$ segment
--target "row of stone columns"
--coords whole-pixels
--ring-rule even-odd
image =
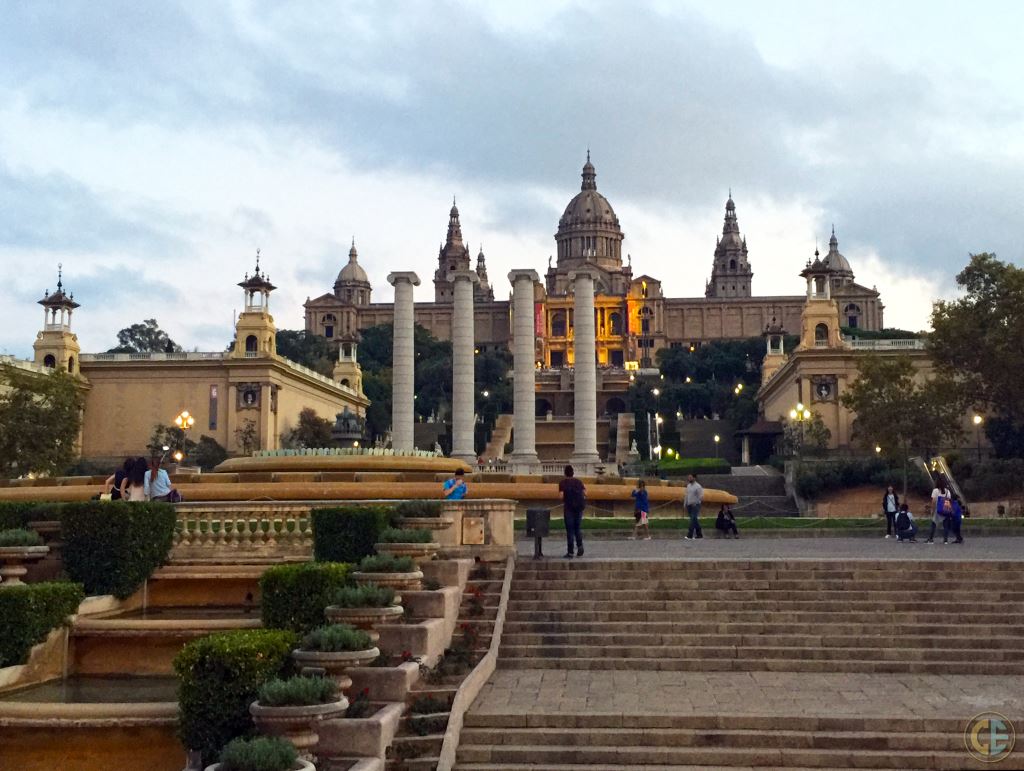
[[[541,470],[536,449],[535,409],[534,286],[540,280],[536,271],[524,269],[511,271],[507,276],[512,285],[514,445],[511,461],[516,472],[529,473]],[[601,461],[597,451],[596,338],[594,319],[595,270],[583,269],[569,274],[573,283],[575,320],[574,343],[575,356],[574,399],[574,451],[571,463],[587,471]],[[475,352],[473,284],[480,279],[474,271],[455,271],[449,278],[453,285],[452,341],[453,359],[453,437],[452,456],[474,464],[475,388],[474,359]],[[414,313],[413,288],[421,283],[414,272],[396,272],[387,276],[395,291],[394,304],[392,446],[396,452],[411,452],[414,448]]]

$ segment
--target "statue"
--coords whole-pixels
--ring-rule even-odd
[[[434,453],[438,456],[443,456],[443,451],[441,446],[439,442],[435,441],[433,448]]]
[[[342,412],[337,414],[335,424],[331,431],[332,439],[339,444],[352,446],[354,442],[359,441],[362,437],[364,429],[364,420],[354,413],[346,406]]]

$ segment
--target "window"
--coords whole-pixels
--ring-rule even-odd
[[[214,384],[210,386],[209,401],[209,417],[208,426],[210,430],[216,430],[217,426],[218,398],[218,386]]]
[[[828,329],[827,325],[823,323],[819,323],[815,328],[815,341],[816,345],[823,344],[827,344],[828,338]]]
[[[610,362],[612,366],[620,368],[624,366],[624,352],[621,350],[612,350],[610,353]]]
[[[551,334],[555,337],[566,337],[566,317],[564,311],[556,311],[551,318]]]
[[[847,318],[847,326],[853,328],[859,327],[859,322],[862,312],[860,306],[854,303],[850,303],[844,307],[844,313]]]
[[[610,334],[617,336],[622,335],[622,315],[614,311],[609,317],[610,327]]]
[[[327,338],[333,338],[334,332],[334,327],[331,325],[329,325],[324,327],[324,336]]]
[[[555,368],[564,366],[564,352],[560,351],[552,351],[550,355],[551,367]]]
[[[256,352],[258,349],[258,338],[254,335],[248,335],[245,341],[245,352]]]
[[[74,357],[69,357],[67,367],[69,373],[74,373],[75,360]]]
[[[53,369],[56,365],[56,359],[52,354],[48,354],[44,357],[43,364],[45,367]]]
[[[734,271],[735,269],[736,271],[736,261],[732,258],[729,262],[729,269]]]
[[[650,322],[649,318],[643,318],[641,321],[641,330],[644,334],[650,332]]]

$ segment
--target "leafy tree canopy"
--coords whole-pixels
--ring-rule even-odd
[[[322,336],[302,330],[277,330],[276,335],[276,350],[277,354],[316,371],[328,377],[332,375],[334,366],[337,356],[335,350],[328,339]]]
[[[155,319],[148,319],[140,323],[134,324],[117,332],[118,345],[108,351],[115,353],[150,353],[179,352],[183,349],[169,337],[167,333],[160,329]]]
[[[42,475],[58,475],[70,466],[77,453],[76,443],[81,426],[81,417],[84,401],[74,378],[58,370],[46,375],[25,371],[6,364],[0,366],[0,477],[19,477],[32,473]]]
[[[331,430],[333,425],[331,421],[319,416],[314,409],[307,407],[300,411],[297,425],[282,435],[282,443],[285,448],[294,449],[325,447],[331,446],[332,440]]]
[[[993,253],[972,254],[969,264],[955,279],[965,295],[955,301],[936,301],[932,315],[933,331],[929,338],[929,347],[944,376],[954,378],[967,386],[978,409],[985,410],[990,416],[985,425],[986,434],[1000,457],[1024,456],[1024,390],[1020,386],[1020,375],[1024,366],[1024,269],[998,260]]]

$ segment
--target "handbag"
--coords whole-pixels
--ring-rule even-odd
[[[98,499],[101,501],[111,501],[112,499],[112,494],[110,493],[101,493]]]

